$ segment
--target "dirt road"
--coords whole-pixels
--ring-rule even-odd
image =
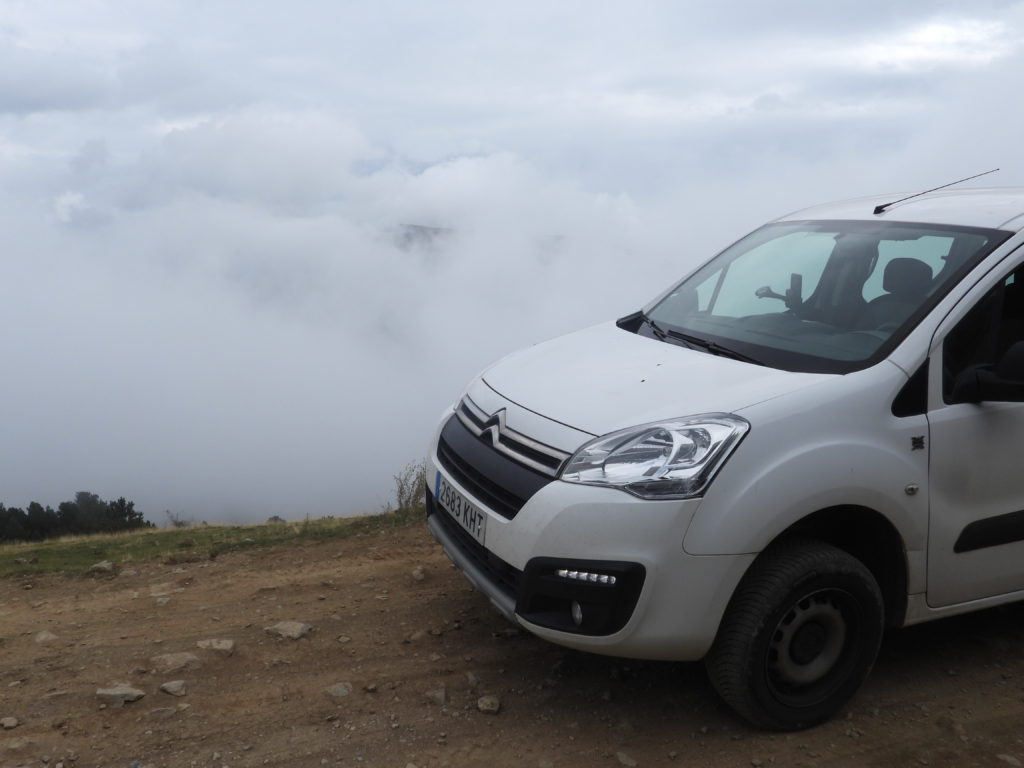
[[[841,718],[811,731],[786,735],[758,733],[741,724],[714,697],[700,665],[634,662],[568,652],[510,628],[449,564],[424,528],[417,527],[301,547],[223,555],[216,560],[174,565],[147,563],[107,577],[15,579],[0,584],[0,765],[59,768],[236,766],[552,766],[1012,766],[1024,764],[1024,608],[1013,607],[890,633],[871,679]],[[96,693],[123,682],[146,695],[120,707],[103,703]],[[282,621],[300,622],[313,628],[297,641],[273,636],[264,629]],[[160,673],[161,655],[194,653],[193,668]],[[196,646],[210,639],[234,641],[232,655]],[[481,712],[477,703],[484,695],[498,698],[498,713]],[[162,692],[162,683],[184,680],[184,696]]]

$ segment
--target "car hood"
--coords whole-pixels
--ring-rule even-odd
[[[640,336],[606,323],[530,347],[505,357],[482,374],[486,384],[507,399],[531,411],[582,431],[597,435],[648,422],[712,412],[737,412],[757,403],[783,395],[832,377],[825,374],[794,373],[742,362]]]

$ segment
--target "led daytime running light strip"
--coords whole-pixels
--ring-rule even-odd
[[[565,578],[570,580],[611,585],[616,584],[617,578],[612,575],[602,574],[591,572],[563,569],[557,569],[556,574],[558,577]]]

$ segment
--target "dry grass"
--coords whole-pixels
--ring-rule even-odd
[[[221,553],[245,549],[280,547],[311,541],[322,541],[419,523],[422,519],[422,506],[411,506],[391,513],[349,518],[326,518],[302,521],[240,526],[216,526],[206,525],[184,528],[152,529],[86,536],[70,536],[48,541],[0,544],[0,578],[46,573],[63,573],[70,576],[86,574],[92,565],[107,560],[120,567],[144,561],[159,560],[168,563],[193,562],[217,557]]]

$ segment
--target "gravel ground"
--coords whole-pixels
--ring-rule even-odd
[[[0,582],[0,765],[58,768],[236,766],[525,766],[535,768],[582,766],[1016,766],[1024,764],[1024,608],[1014,606],[889,633],[872,677],[847,710],[831,723],[797,734],[762,734],[743,725],[714,696],[701,665],[619,660],[566,651],[511,628],[453,569],[422,526],[339,541],[228,555],[209,561],[172,565],[150,563],[88,578],[43,577]],[[122,683],[132,694],[108,692]]]

